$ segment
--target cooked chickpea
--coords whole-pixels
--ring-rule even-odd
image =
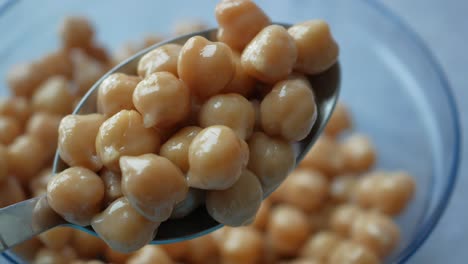
[[[51,249],[45,247],[41,249],[40,249],[36,255],[34,260],[33,263],[38,264],[61,264],[70,263],[75,260],[76,260],[77,257],[75,252],[74,251],[71,247],[66,247],[59,251]]]
[[[34,92],[37,88],[47,77],[45,70],[41,65],[35,62],[30,63],[24,63],[13,66],[8,72],[6,78],[8,87],[10,91],[14,96],[23,97],[30,97]]]
[[[178,260],[182,260],[185,256],[187,253],[189,245],[189,241],[180,241],[182,242],[178,242],[167,244],[161,244],[160,246],[167,254],[171,259],[176,261]]]
[[[323,134],[319,138],[314,144],[301,162],[299,166],[305,168],[309,168],[317,170],[328,176],[333,176],[343,171],[344,163],[344,158],[341,152],[338,143],[334,139],[327,136]]]
[[[171,214],[170,218],[173,219],[179,219],[184,217],[190,214],[202,204],[205,202],[205,191],[203,190],[193,188],[189,188],[186,198],[182,201],[176,204]]]
[[[241,227],[232,229],[227,235],[225,239],[222,243],[220,247],[220,251],[222,260],[222,263],[229,264],[236,264],[240,263],[247,264],[255,264],[260,262],[262,258],[263,250],[263,244],[262,237],[260,232],[251,227]]]
[[[37,112],[43,112],[56,115],[65,115],[71,113],[73,109],[72,108],[74,98],[71,93],[68,82],[63,76],[55,76],[48,79],[42,84],[38,88],[34,94],[31,102],[33,110]]]
[[[195,137],[202,129],[199,127],[193,126],[185,127],[177,132],[162,145],[160,151],[160,155],[167,158],[172,162],[184,173],[188,172],[189,166],[188,157],[189,147],[191,143]]]
[[[95,83],[98,80],[106,73],[107,67],[100,62],[93,58],[89,56],[80,50],[74,50],[71,55],[73,66],[73,79],[75,86],[76,90],[74,91],[76,95],[81,96],[85,94]]]
[[[129,253],[124,253],[117,251],[113,250],[111,247],[107,246],[106,247],[104,252],[104,256],[107,261],[111,263],[120,264],[126,264],[126,262],[133,254],[133,252]]]
[[[102,162],[96,151],[95,144],[97,134],[98,136],[98,131],[105,119],[103,115],[99,114],[90,114],[86,115],[68,115],[61,120],[58,131],[58,152],[62,160],[70,166],[82,166],[97,172],[102,166]]]
[[[122,73],[115,73],[108,76],[100,85],[98,89],[97,98],[97,106],[98,112],[103,114],[107,116],[111,116],[124,109],[129,110],[134,109],[132,98],[133,93],[137,85],[141,80],[139,77],[127,75]]]
[[[0,208],[2,208],[16,203],[22,201],[26,199],[26,195],[19,182],[15,177],[9,176],[2,180],[0,184]]]
[[[89,56],[95,59],[104,64],[109,64],[110,62],[110,56],[108,52],[105,47],[99,45],[95,43],[90,43],[92,44],[84,48],[84,50],[88,56]]]
[[[274,85],[273,89],[268,93],[262,101],[260,106],[261,122],[263,130],[268,134],[272,136],[281,136],[286,139],[292,141],[299,141],[305,138],[310,132],[317,118],[317,108],[315,102],[315,97],[310,85],[307,80],[299,77],[294,77],[288,80],[282,81]]]
[[[279,264],[324,264],[324,263],[314,258],[298,258],[293,260],[283,261],[279,262]]]
[[[249,140],[250,157],[248,167],[261,181],[263,189],[265,195],[269,195],[273,190],[281,184],[281,183],[293,169],[295,165],[295,157],[292,145],[284,140],[270,137],[261,132],[255,132]]]
[[[333,212],[331,216],[330,222],[330,226],[333,231],[343,237],[347,237],[350,235],[352,227],[354,221],[358,216],[362,214],[362,210],[354,205],[350,204],[344,204],[337,207]]]
[[[231,128],[237,134],[239,138],[245,140],[249,138],[253,131],[255,119],[255,111],[251,103],[247,99],[240,95],[236,94],[220,94],[212,97],[203,104],[199,113],[199,122],[201,127],[208,127],[214,125],[223,125]]]
[[[52,158],[56,151],[57,147],[58,135],[58,131],[59,125],[61,121],[61,116],[53,115],[45,113],[35,113],[29,120],[27,124],[26,131],[30,136],[35,137],[42,143],[43,147],[43,154],[48,159]]]
[[[367,208],[373,207],[377,199],[376,197],[380,195],[378,187],[383,180],[386,176],[384,172],[380,171],[375,171],[370,173],[364,174],[358,181],[355,187],[353,197],[353,201],[357,203],[360,207]]]
[[[328,231],[320,231],[309,238],[301,250],[300,255],[306,258],[315,258],[321,262],[326,263],[330,255],[339,244],[341,242],[342,238],[332,232]]]
[[[8,174],[8,155],[7,148],[0,144],[0,184],[7,178]]]
[[[271,23],[268,17],[253,1],[247,0],[224,0],[217,4],[215,11],[216,18],[219,25],[218,35],[217,36],[218,40],[228,44],[232,49],[241,50],[265,27]]]
[[[139,61],[137,70],[140,77],[144,78],[148,76],[153,73],[160,72],[167,72],[171,73],[177,77],[177,63],[178,59],[182,46],[177,44],[166,44],[155,49],[145,54]]]
[[[344,103],[340,102],[338,102],[325,128],[324,132],[331,137],[335,137],[347,130],[353,127],[351,116],[349,111],[347,107]]]
[[[105,248],[105,244],[100,238],[83,231],[76,229],[74,231],[72,242],[73,247],[80,258],[89,259],[93,258],[97,258],[103,253]]]
[[[52,76],[63,76],[68,79],[71,79],[72,75],[72,64],[71,59],[68,53],[63,50],[60,50],[47,54],[38,61],[39,65],[44,72],[46,78],[52,78]]]
[[[378,258],[372,251],[361,245],[350,241],[345,241],[339,244],[336,248],[331,254],[329,258],[329,264],[344,264],[342,263],[351,264],[379,264],[380,262]]]
[[[252,100],[250,101],[254,109],[255,113],[255,118],[254,131],[261,131],[261,117],[260,106],[260,102],[257,100]]]
[[[91,223],[92,227],[96,232],[109,246],[118,251],[125,253],[134,251],[142,247],[150,242],[156,234],[159,223],[150,221],[136,211],[130,204],[127,198],[123,197],[116,200],[111,204],[102,212],[94,216]]]
[[[43,153],[44,147],[42,142],[38,139],[29,135],[23,135],[16,138],[12,144],[8,146],[7,153],[8,170],[10,175],[14,175],[22,184],[26,184],[30,180],[37,174],[44,165],[47,157]]]
[[[345,168],[349,171],[360,172],[368,170],[375,164],[376,160],[376,152],[374,147],[370,140],[367,136],[360,134],[354,134],[349,137],[343,142],[341,146],[341,150],[343,154],[344,164]]]
[[[63,248],[68,245],[72,238],[74,229],[73,229],[69,227],[56,227],[54,228],[49,230],[45,232],[38,235],[39,239],[49,248],[53,250],[58,250]]]
[[[223,190],[232,186],[239,179],[245,163],[245,153],[242,146],[241,141],[237,136],[233,130],[225,126],[212,126],[202,130],[195,137],[190,145],[188,157],[189,163],[189,170],[187,174],[187,180],[190,187],[212,190]]]
[[[21,126],[18,121],[13,118],[5,116],[0,116],[0,144],[8,145],[12,143],[16,137],[17,137],[21,134],[22,130]]]
[[[35,257],[37,253],[43,246],[42,242],[36,237],[34,237],[21,243],[17,245],[12,248],[10,248],[11,251],[18,256],[20,256],[23,261],[29,262],[33,263]]]
[[[226,44],[219,42],[212,42],[200,36],[196,36],[191,38],[185,43],[180,52],[177,68],[180,79],[188,86],[195,96],[205,99],[222,91],[233,78],[235,74],[235,64],[231,50]]]
[[[330,198],[334,201],[340,203],[350,201],[352,201],[356,184],[357,184],[358,179],[352,175],[348,175],[345,174],[338,176],[333,179],[330,186]]]
[[[50,167],[45,167],[47,168],[41,170],[37,176],[30,181],[29,180],[28,186],[30,193],[35,197],[39,196],[46,193],[46,190],[49,179],[53,176],[52,168]]]
[[[410,175],[405,172],[396,172],[388,174],[379,181],[375,187],[376,196],[373,196],[372,207],[385,214],[392,216],[397,215],[403,211],[413,196],[415,191],[416,184],[414,179]]]
[[[31,108],[28,100],[22,97],[11,97],[9,98],[0,98],[0,116],[9,117],[16,120],[20,125],[22,127],[25,125],[30,116],[31,112]]]
[[[172,31],[174,35],[183,35],[192,33],[204,30],[208,28],[208,27],[205,23],[205,22],[195,19],[186,19],[184,20],[180,20],[173,26]]]
[[[84,48],[90,46],[93,40],[94,35],[94,31],[93,27],[89,21],[84,17],[74,16],[64,18],[59,28],[59,33],[63,46],[68,49],[75,48]]]
[[[271,204],[270,200],[266,199],[261,203],[260,207],[257,212],[253,224],[252,222],[252,226],[259,230],[265,230],[266,226],[267,226],[270,215],[272,205]]]
[[[72,264],[105,264],[105,262],[102,262],[104,261],[93,259],[95,260],[75,260],[69,263]]]
[[[242,65],[240,57],[241,55],[237,52],[233,52],[233,58],[235,65],[236,69],[235,70],[235,74],[233,78],[229,83],[220,93],[236,93],[248,98],[253,92],[256,84],[256,80],[247,74]]]
[[[145,127],[150,127],[154,126],[160,128],[170,128],[184,120],[188,115],[191,108],[190,92],[188,87],[174,75],[168,72],[158,72],[151,74],[141,81],[136,87],[133,94],[133,103],[136,109],[142,114]]]
[[[270,25],[261,30],[255,37],[246,47],[243,51],[241,57],[241,62],[244,69],[248,74],[264,82],[272,84],[284,79],[292,72],[297,56],[297,49],[293,39],[288,33],[284,27],[277,25]]]
[[[159,136],[153,129],[144,127],[142,116],[137,112],[133,110],[122,110],[105,121],[101,126],[97,134],[95,147],[98,155],[105,166],[110,170],[120,172],[119,163],[120,156],[135,156],[150,153],[154,153],[158,151],[160,144]]]
[[[92,217],[96,214],[100,212],[104,197],[104,184],[102,180],[97,174],[90,170],[82,167],[71,167],[52,177],[47,186],[47,200],[51,207],[67,221],[79,225],[84,226],[89,225]]]
[[[188,241],[189,243],[186,259],[190,260],[190,263],[195,264],[212,264],[219,263],[219,257],[218,246],[213,236],[209,235],[205,235]]]
[[[295,256],[306,241],[310,232],[306,214],[300,210],[288,205],[278,205],[272,209],[271,214],[267,228],[267,234],[272,243],[273,248],[279,255],[286,256]]]
[[[163,157],[153,154],[146,154],[134,157],[128,156],[122,156],[120,159],[120,166],[122,173],[122,191],[134,208],[141,214],[152,221],[159,222],[167,220],[170,216],[175,205],[185,199],[188,191],[188,187],[183,173],[169,160]]]
[[[105,192],[104,203],[106,205],[108,205],[117,199],[123,196],[123,194],[121,188],[121,174],[107,169],[103,169],[100,173],[100,177],[102,178],[105,188]]]
[[[136,251],[134,255],[129,258],[126,263],[129,264],[151,264],[155,263],[160,264],[170,264],[174,263],[167,253],[159,246],[157,245],[147,245]]]

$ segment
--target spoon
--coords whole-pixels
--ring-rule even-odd
[[[83,227],[68,223],[52,210],[47,202],[47,197],[43,195],[0,209],[0,252],[16,245],[51,228],[62,225],[76,228],[97,236],[92,227]],[[299,163],[320,135],[329,119],[337,101],[339,93],[340,75],[340,68],[337,62],[333,67],[321,74],[309,77],[315,94],[318,114],[317,119],[309,135],[303,140],[298,143],[298,153],[295,164]],[[162,244],[182,241],[204,235],[223,226],[211,218],[203,206],[201,206],[189,215],[181,219],[172,219],[162,223],[158,229],[158,233],[151,244]],[[87,114],[97,112],[96,105],[96,97],[98,88],[102,81],[110,75],[117,72],[129,74],[136,74],[136,70],[139,59],[145,54],[158,47],[169,43],[184,44],[189,38],[199,35],[211,40],[216,40],[217,29],[211,29],[178,37],[158,43],[139,52],[116,66],[95,83],[82,99],[72,114]],[[57,173],[67,168],[66,164],[61,160],[58,154],[55,155],[53,171]],[[288,28],[289,24],[278,24]]]

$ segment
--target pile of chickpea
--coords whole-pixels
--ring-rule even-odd
[[[337,62],[338,48],[325,21],[314,20],[298,24],[287,30],[272,23],[262,10],[249,0],[223,0],[216,7],[216,17],[219,24],[218,43],[194,36],[183,45],[170,44],[159,47],[142,57],[134,75],[118,73],[110,76],[98,87],[97,114],[69,115],[86,91],[112,66],[143,48],[161,41],[159,37],[149,36],[139,45],[127,45],[111,56],[94,39],[94,28],[84,17],[67,17],[60,26],[61,49],[38,60],[13,67],[6,77],[12,96],[0,100],[0,208],[34,196],[46,194],[51,207],[69,222],[84,226],[91,225],[103,240],[81,231],[65,227],[54,228],[16,247],[15,252],[32,263],[330,263],[379,263],[398,246],[400,231],[391,217],[400,214],[414,195],[415,181],[405,172],[370,171],[377,160],[372,142],[363,134],[345,132],[353,126],[350,115],[343,103],[338,105],[323,135],[295,171],[294,142],[305,138],[315,122],[316,112],[313,90],[304,75],[319,74]],[[168,219],[183,218],[202,204],[215,220],[228,226],[209,235],[188,241],[160,246],[146,245],[154,236],[160,223]],[[61,157],[71,168],[51,177],[52,158],[57,148]],[[204,29],[203,22],[181,23],[174,31],[176,35]],[[290,172],[289,178],[262,203],[263,197],[278,187]]]

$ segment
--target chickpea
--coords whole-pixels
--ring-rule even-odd
[[[105,166],[109,169],[116,172],[120,171],[119,162],[120,156],[135,156],[147,153],[154,153],[158,151],[160,144],[160,140],[158,135],[152,128],[144,128],[142,116],[137,112],[133,110],[122,110],[105,121],[101,126],[97,134],[95,147],[98,155]]]
[[[262,184],[264,194],[268,195],[275,189],[276,189],[292,170],[295,165],[295,157],[292,145],[284,140],[270,137],[261,132],[255,132],[249,140],[250,157],[249,162],[247,167],[259,178]]]
[[[105,264],[105,262],[98,260],[94,259],[96,260],[75,260],[70,263],[71,264]]]
[[[28,186],[30,193],[35,197],[37,197],[41,195],[46,193],[46,190],[49,179],[53,176],[52,168],[50,167],[46,167],[46,168],[41,170],[37,176],[30,181],[29,180]]]
[[[35,62],[30,63],[24,63],[16,65],[10,68],[7,74],[6,78],[8,87],[10,91],[14,96],[23,97],[29,98],[34,92],[41,83],[47,78],[45,70],[41,65]]]
[[[7,153],[8,166],[9,174],[14,176],[21,182],[19,183],[25,184],[35,176],[45,164],[47,157],[43,153],[44,148],[42,143],[35,137],[28,135],[23,135],[16,138],[12,144],[8,146]]]
[[[236,67],[235,74],[233,78],[229,84],[222,90],[222,93],[236,93],[248,98],[253,92],[256,84],[256,80],[247,74],[247,73],[242,66],[241,61],[241,54],[237,52],[233,51],[233,59]]]
[[[52,76],[62,76],[67,79],[71,79],[72,75],[72,64],[71,59],[68,53],[64,50],[59,50],[54,52],[47,54],[43,57],[37,62],[41,68],[45,75],[45,79],[52,78]]]
[[[136,211],[130,204],[127,198],[123,197],[116,200],[111,204],[102,212],[93,217],[91,224],[96,233],[111,247],[115,250],[125,253],[128,253],[137,250],[150,242],[156,234],[160,222],[152,222],[148,220]]]
[[[267,226],[270,215],[271,209],[272,206],[270,201],[266,198],[261,204],[259,209],[258,210],[253,223],[252,222],[252,226],[256,228],[258,230],[265,230],[266,226]]]
[[[342,238],[332,232],[328,231],[320,231],[314,235],[309,238],[302,249],[300,255],[306,258],[315,258],[321,262],[326,263],[330,255],[335,249],[339,244],[341,242]]]
[[[73,235],[73,229],[69,227],[56,227],[38,235],[39,239],[49,248],[53,250],[58,250],[63,248],[68,245],[69,241],[70,242]]]
[[[315,102],[315,96],[308,81],[301,78],[291,78],[291,79],[279,82],[273,88],[266,96],[261,103],[260,109],[261,113],[261,122],[263,130],[268,134],[272,136],[281,136],[287,140],[292,141],[299,141],[305,138],[310,132],[317,118],[317,108]]]
[[[34,260],[37,253],[43,246],[42,242],[36,237],[34,237],[21,243],[17,245],[12,248],[10,248],[13,253],[21,257],[21,260],[33,263]]]
[[[203,104],[200,110],[199,117],[199,122],[202,127],[206,127],[214,125],[222,125],[232,128],[239,138],[245,140],[249,138],[253,131],[255,119],[255,111],[251,103],[241,95],[235,94],[220,94],[212,97]]]
[[[385,214],[392,216],[400,214],[405,208],[413,196],[415,191],[416,184],[414,179],[410,175],[405,172],[394,172],[387,175],[380,180],[375,187],[375,196],[373,196],[372,207]]]
[[[374,206],[377,199],[376,197],[380,195],[378,187],[383,180],[386,176],[384,172],[380,171],[373,171],[375,172],[368,173],[362,176],[358,181],[356,185],[353,197],[353,201],[355,202],[360,206],[364,208],[369,208]]]
[[[75,252],[74,252],[73,248],[70,247],[66,247],[60,250],[61,251],[54,250],[44,247],[44,248],[40,249],[36,255],[34,260],[33,263],[38,264],[67,264],[72,262],[72,261],[76,260],[77,257]]]
[[[22,201],[26,199],[26,195],[19,182],[15,177],[9,176],[5,178],[4,178],[0,184],[0,208],[2,208],[16,203]]]
[[[104,184],[102,180],[97,174],[90,170],[82,167],[72,167],[63,171],[51,178],[47,186],[47,199],[52,209],[62,216],[66,221],[83,226],[89,225],[92,217],[99,212],[100,212],[104,197]]]
[[[68,115],[61,120],[58,131],[58,152],[62,160],[70,166],[82,166],[90,169],[97,172],[102,166],[102,162],[96,151],[95,144],[97,134],[98,136],[98,131],[105,119],[103,115],[99,114],[89,114],[87,115]]]
[[[72,112],[72,105],[74,98],[71,93],[68,82],[63,76],[55,76],[48,79],[42,84],[38,88],[34,94],[31,102],[33,110],[37,112],[45,112],[50,114],[59,115],[64,115],[68,114]]]
[[[371,251],[365,247],[359,244],[349,241],[345,241],[339,244],[334,251],[330,255],[328,263],[333,264],[344,264],[342,263],[351,264],[376,264],[380,263],[378,257]]]
[[[194,19],[186,19],[188,20],[184,20],[176,21],[178,22],[174,25],[172,30],[174,35],[184,35],[204,30],[208,28],[208,26],[202,21]]]
[[[189,241],[182,241],[180,242],[173,243],[167,244],[161,244],[160,247],[161,248],[165,251],[170,258],[176,261],[177,260],[182,260],[185,256],[187,253],[189,245]]]
[[[323,262],[316,260],[318,259],[312,258],[297,258],[299,259],[295,259],[287,261],[282,261],[278,264],[324,264]]]
[[[200,36],[196,36],[191,38],[185,43],[180,52],[177,68],[180,79],[188,86],[195,96],[205,99],[222,91],[231,81],[235,74],[235,64],[231,50],[226,44],[219,42],[212,42]]]
[[[163,157],[152,154],[146,154],[134,157],[128,156],[122,156],[120,159],[120,167],[122,171],[122,191],[129,201],[132,206],[141,214],[150,220],[156,222],[161,222],[167,220],[170,216],[175,205],[185,199],[187,195],[188,187],[183,173],[169,160]]]
[[[28,100],[22,97],[12,97],[8,98],[0,98],[0,116],[9,117],[16,120],[20,125],[22,127],[25,125],[30,116],[31,112],[31,108],[29,104]]]
[[[117,65],[137,53],[140,49],[136,47],[130,43],[125,43],[125,44],[118,48],[112,55],[112,65]]]
[[[167,158],[172,162],[184,173],[188,172],[189,166],[188,157],[189,147],[191,143],[195,137],[202,129],[199,127],[193,126],[185,127],[177,132],[162,145],[160,151],[160,155]]]
[[[263,243],[261,233],[251,227],[241,227],[239,228],[234,228],[227,234],[226,238],[221,245],[220,248],[222,263],[229,264],[235,264],[239,263],[248,264],[255,264],[260,262],[262,258],[263,250]]]
[[[133,103],[136,109],[142,114],[145,127],[150,127],[154,126],[160,128],[170,128],[184,120],[188,115],[191,105],[189,88],[184,83],[171,73],[167,72],[156,72],[148,76],[136,86],[133,95]]]
[[[98,45],[94,43],[90,43],[92,44],[84,48],[85,53],[89,56],[106,65],[110,63],[110,56],[108,52],[105,47]]]
[[[97,98],[97,106],[98,112],[103,114],[107,116],[111,116],[117,113],[123,109],[130,110],[134,109],[132,98],[133,93],[137,85],[141,80],[139,77],[127,75],[122,73],[115,73],[108,76],[100,85],[98,89]]]
[[[238,50],[242,50],[264,27],[268,26],[271,22],[267,15],[252,1],[248,0],[224,0],[216,5],[215,12],[216,18],[219,25],[218,35],[217,36],[218,40],[227,44],[232,48]]]
[[[17,137],[21,134],[22,130],[21,126],[19,122],[13,118],[5,116],[0,116],[0,144],[8,145],[12,143],[16,137]]]
[[[260,102],[257,100],[252,100],[250,101],[254,109],[255,113],[255,118],[254,131],[261,131],[261,117],[260,106]]]
[[[279,254],[283,256],[295,256],[306,241],[309,236],[310,230],[306,215],[300,210],[288,205],[278,205],[272,209],[271,214],[267,228],[267,234],[272,243],[273,248]]]
[[[202,204],[205,202],[205,191],[203,190],[193,188],[189,188],[186,198],[182,201],[176,204],[171,214],[170,218],[173,219],[179,219],[184,217],[190,214]]]
[[[300,167],[304,168],[308,168],[317,170],[328,176],[333,176],[343,171],[344,163],[344,159],[343,155],[340,150],[338,143],[333,139],[324,134],[319,137],[319,138],[315,143],[306,155],[300,164]]]
[[[75,48],[84,48],[90,46],[93,40],[94,36],[94,29],[89,20],[83,17],[75,16],[65,18],[59,28],[59,33],[63,46],[68,49]]]
[[[102,178],[105,188],[105,192],[104,203],[106,205],[108,205],[117,199],[123,196],[123,194],[121,188],[121,174],[107,169],[103,169],[100,173],[100,177]]]
[[[113,250],[111,247],[107,246],[106,247],[104,253],[105,260],[111,263],[120,264],[126,264],[126,262],[133,254],[133,252],[129,253],[124,253]]]
[[[211,126],[200,131],[190,144],[188,157],[189,161],[189,170],[187,174],[187,181],[190,187],[211,190],[223,190],[233,186],[235,182],[239,179],[245,163],[245,152],[239,139],[233,130],[225,126]]]
[[[331,137],[335,137],[347,130],[353,127],[351,116],[349,111],[345,104],[341,102],[338,102],[326,126],[324,131],[327,135]]]
[[[353,223],[351,231],[351,239],[356,242],[363,245],[373,251],[377,255],[381,257],[385,257],[395,249],[399,241],[400,235],[399,229],[395,222],[389,217],[376,212],[370,212],[359,215]]]
[[[349,201],[352,201],[356,184],[358,180],[352,175],[348,175],[344,174],[334,178],[330,186],[330,197],[333,201],[341,203]]]
[[[0,144],[0,184],[7,178],[8,174],[8,153],[7,148]]]
[[[297,56],[297,49],[293,39],[288,33],[284,27],[277,25],[271,25],[262,29],[248,45],[244,49],[241,56],[241,62],[244,69],[248,74],[264,82],[272,84],[284,79],[292,72]]]
[[[368,137],[360,134],[354,134],[349,137],[343,142],[341,146],[341,150],[343,154],[344,164],[346,170],[356,172],[361,172],[369,170],[375,163],[376,159],[376,152],[374,147]]]
[[[332,230],[336,233],[344,237],[350,236],[352,226],[355,220],[358,216],[362,214],[362,210],[354,205],[350,204],[344,204],[337,207],[332,214],[330,221],[330,225]]]
[[[162,264],[172,264],[173,262],[169,256],[160,246],[156,245],[146,245],[140,249],[132,256],[127,260],[127,264],[151,264],[155,263]]]
[[[75,93],[76,95],[81,96],[85,94],[106,72],[107,66],[103,64],[95,59],[89,56],[80,50],[72,50],[71,57],[73,65],[73,79],[76,88]]]
[[[224,226],[223,227],[216,230],[211,233],[210,234],[216,242],[220,245],[225,241],[228,234],[233,228],[234,227]]]
[[[35,113],[29,120],[27,124],[26,131],[30,136],[35,137],[41,142],[42,142],[44,155],[49,159],[52,158],[55,153],[57,148],[58,134],[58,130],[61,120],[61,116],[52,115],[44,113]]]
[[[186,259],[190,260],[190,263],[195,264],[212,264],[219,263],[219,257],[218,246],[213,236],[209,235],[205,235],[188,241],[189,243]]]
[[[308,220],[310,228],[312,231],[317,232],[325,229],[329,229],[330,227],[331,218],[336,205],[330,202],[326,202],[319,210],[308,215]]]
[[[74,232],[72,242],[73,247],[80,258],[88,259],[97,258],[104,252],[105,248],[105,244],[100,238],[83,231],[75,229]]]
[[[150,74],[158,72],[167,72],[171,73],[177,77],[177,63],[178,59],[182,46],[177,44],[166,44],[155,49],[145,54],[140,60],[138,64],[138,75],[143,78],[148,77]]]

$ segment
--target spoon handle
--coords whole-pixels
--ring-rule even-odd
[[[36,235],[65,222],[50,208],[47,202],[46,196],[40,196],[0,209],[0,252],[12,247],[31,238]]]

